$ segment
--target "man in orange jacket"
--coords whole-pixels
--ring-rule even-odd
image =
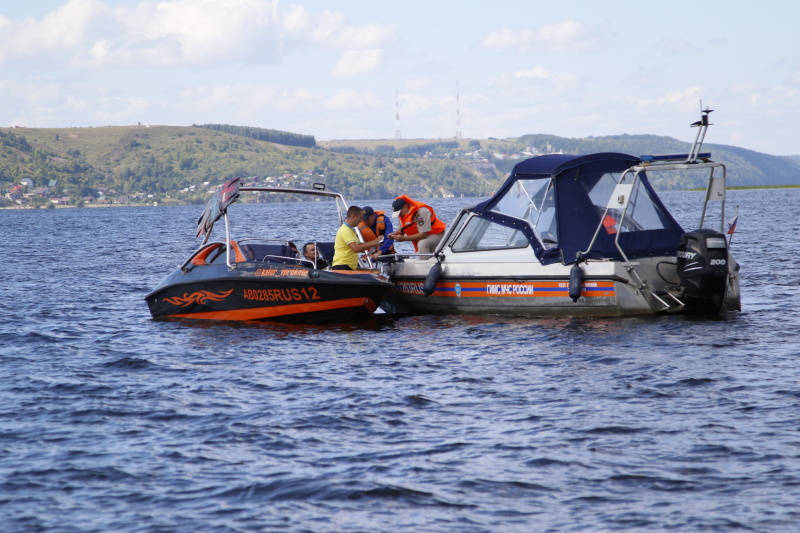
[[[365,241],[368,241],[381,236],[385,237],[378,249],[370,253],[370,258],[375,259],[381,255],[396,254],[393,244],[393,240],[387,236],[394,231],[390,217],[380,210],[376,211],[370,206],[365,206],[363,209],[362,221],[358,227]]]
[[[396,198],[392,204],[393,216],[400,219],[400,230],[389,234],[389,238],[399,242],[412,242],[416,252],[423,254],[432,254],[440,242],[447,225],[437,217],[433,208],[421,202],[416,201],[405,195]]]

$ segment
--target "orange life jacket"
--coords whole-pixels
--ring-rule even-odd
[[[378,231],[378,235],[374,235],[377,237],[384,234],[386,230],[386,211],[375,211],[376,216],[375,219],[375,227]],[[369,228],[371,233],[373,229],[369,227],[366,220],[362,220],[362,221],[358,223],[358,228],[363,232],[363,228]]]
[[[367,223],[368,222],[362,220],[359,224],[358,227],[363,237],[365,242],[373,240],[378,237],[385,234],[386,227],[385,220],[385,212],[381,210],[374,211],[377,216],[375,225],[377,232],[376,234]],[[393,254],[395,253],[394,246],[389,247],[389,253]]]
[[[413,235],[419,233],[418,226],[416,220],[417,211],[423,207],[429,209],[431,216],[431,229],[429,233],[430,235],[442,233],[446,230],[446,224],[437,217],[434,209],[428,205],[414,200],[406,195],[402,195],[396,199],[403,199],[409,207],[409,209],[405,216],[400,215],[400,230],[403,235]],[[418,241],[412,241],[415,251],[418,251]]]
[[[603,220],[603,225],[606,230],[608,234],[616,234],[617,232],[616,226],[617,222],[614,218],[609,215],[606,215]]]
[[[362,222],[358,227],[361,234],[365,242],[373,240],[377,237],[370,227],[366,225]]]
[[[358,227],[364,237],[365,241],[372,240],[380,236],[385,234],[385,212],[380,210],[374,211],[377,216],[375,225],[378,233],[373,232],[370,226],[363,220],[359,223]]]

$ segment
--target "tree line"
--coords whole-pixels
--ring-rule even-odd
[[[210,189],[229,177],[235,176],[261,183],[308,186],[317,181],[325,182],[329,189],[343,193],[349,199],[386,199],[405,193],[424,198],[446,195],[483,196],[495,190],[515,164],[530,152],[544,153],[548,146],[563,153],[624,152],[634,155],[688,152],[689,143],[651,135],[627,135],[571,139],[539,134],[506,139],[418,141],[393,141],[384,140],[325,143],[313,147],[295,146],[289,149],[274,146],[277,139],[287,142],[288,137],[254,138],[268,129],[218,125],[211,127],[175,127],[169,126],[0,130],[0,205],[10,187],[28,178],[34,183],[28,192],[47,186],[50,195],[78,199],[112,195],[130,198],[142,197],[161,202],[201,203]],[[800,183],[799,159],[776,157],[730,146],[708,145],[703,150],[712,152],[715,160],[729,163],[729,185],[766,185]],[[683,189],[701,186],[679,175],[659,182],[661,189]]]
[[[314,136],[309,135],[297,134],[283,131],[247,126],[239,126],[224,124],[205,124],[201,125],[193,124],[193,127],[203,128],[257,140],[290,146],[294,146],[310,148],[316,147],[316,141]]]
[[[346,154],[306,147],[278,148],[271,143],[207,128],[152,127],[132,127],[69,129],[23,129],[18,132],[0,131],[0,184],[4,189],[0,197],[0,204],[13,205],[14,201],[1,198],[11,186],[29,178],[34,184],[24,192],[40,191],[40,196],[29,197],[29,201],[45,205],[52,198],[70,197],[70,203],[92,202],[101,197],[116,202],[202,203],[207,196],[208,191],[229,177],[239,177],[256,183],[303,187],[319,181],[350,199],[386,199],[405,193],[425,197],[451,195],[480,196],[494,190],[502,180],[501,176],[478,175],[469,166],[440,159],[404,158]]]
[[[459,149],[461,144],[454,140],[452,141],[440,141],[406,144],[398,147],[388,144],[380,144],[359,146],[351,145],[331,146],[328,150],[341,153],[356,155],[381,156],[406,157],[422,156],[429,154],[435,157],[446,154]],[[468,141],[468,146],[475,148],[480,148],[480,141],[476,140]]]

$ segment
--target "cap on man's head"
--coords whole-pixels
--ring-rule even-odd
[[[406,205],[406,201],[400,198],[393,200],[392,207],[393,213],[392,217],[398,217],[400,213],[400,210]]]
[[[367,220],[375,213],[374,209],[370,206],[364,206],[363,209],[362,220],[366,221]]]

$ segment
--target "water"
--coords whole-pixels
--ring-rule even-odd
[[[679,317],[615,319],[378,316],[368,324],[319,327],[266,324],[193,324],[152,321],[142,297],[197,245],[191,238],[200,207],[0,211],[5,252],[0,281],[0,517],[4,531],[256,532],[737,531],[798,531],[800,522],[800,371],[798,367],[798,245],[800,190],[730,192],[728,206],[739,205],[741,214],[732,249],[742,266],[743,313],[713,320]],[[305,205],[243,206],[251,211],[278,210],[285,233],[300,242],[328,231]],[[697,225],[699,193],[670,193],[663,196],[687,228]],[[434,203],[446,220],[470,200],[454,199]]]

